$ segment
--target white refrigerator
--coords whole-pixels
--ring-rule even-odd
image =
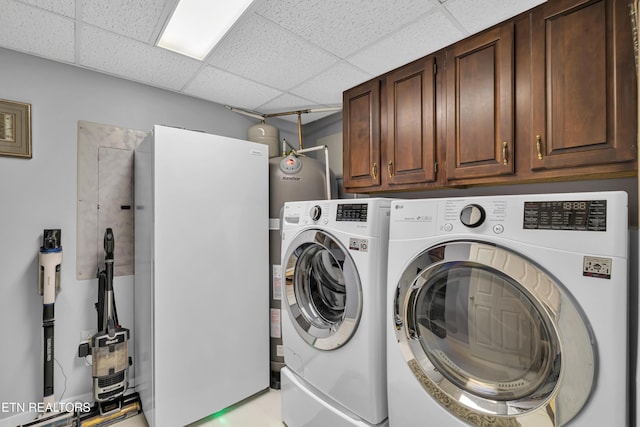
[[[187,424],[208,416],[269,387],[268,180],[268,147],[261,144],[198,132],[155,125],[152,134],[136,148],[134,159],[135,201],[135,318],[133,338],[135,382],[149,427],[173,427]]]

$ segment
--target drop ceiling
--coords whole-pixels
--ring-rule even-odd
[[[203,62],[156,47],[155,43],[178,0],[0,0],[0,47],[7,48],[218,103],[264,114],[341,106],[343,91],[369,79],[412,61],[536,6],[545,0],[256,0]],[[323,112],[302,115],[303,124],[333,113]],[[283,116],[292,121],[297,121],[297,116]]]

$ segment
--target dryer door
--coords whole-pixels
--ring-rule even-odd
[[[323,350],[332,350],[342,346],[349,340],[356,330],[362,310],[361,284],[353,261],[347,250],[336,238],[321,230],[308,230],[301,233],[293,240],[284,256],[284,296],[288,313],[297,331],[305,341],[314,347]]]
[[[421,253],[406,268],[397,285],[394,306],[396,335],[403,354],[411,370],[427,392],[441,405],[456,416],[473,425],[556,427],[563,425],[578,413],[589,397],[595,377],[595,348],[589,325],[568,292],[535,264],[510,250],[479,242],[457,241],[440,244]]]

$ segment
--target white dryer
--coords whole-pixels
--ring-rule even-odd
[[[627,194],[623,192],[506,196],[400,201],[392,202],[389,245],[387,341],[389,420],[391,426],[514,426],[524,427],[593,426],[625,426],[628,422],[628,335],[627,331],[628,249]]]
[[[282,331],[285,366],[282,377],[282,415],[284,423],[290,427],[311,426],[387,426],[385,339],[386,272],[390,199],[370,199],[330,200],[286,203],[283,209],[282,226],[282,272],[283,300]]]

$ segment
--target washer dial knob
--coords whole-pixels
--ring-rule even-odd
[[[319,220],[322,214],[322,210],[320,206],[318,205],[314,205],[310,210],[309,214],[312,220],[315,221]]]
[[[471,204],[466,206],[461,210],[460,217],[461,222],[466,226],[471,228],[475,228],[479,226],[484,222],[486,217],[485,210],[479,205],[475,204]]]

